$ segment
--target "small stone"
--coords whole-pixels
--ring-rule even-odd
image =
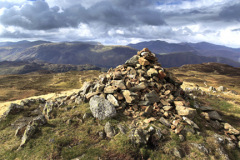
[[[158,71],[153,68],[150,68],[147,72],[147,74],[149,77],[158,76]]]
[[[138,95],[135,93],[128,90],[122,90],[122,93],[125,98],[127,103],[133,103],[138,102]]]
[[[216,120],[223,121],[223,120],[219,114],[215,111],[210,111],[212,112],[208,112],[210,120],[211,119]]]
[[[119,104],[117,100],[112,94],[108,94],[107,97],[108,101],[114,105],[115,107],[119,107]]]
[[[71,123],[72,125],[72,120],[70,119],[69,118],[66,122],[66,124],[70,125]]]
[[[104,93],[108,94],[112,94],[116,92],[118,89],[118,87],[114,86],[108,86],[104,88]]]
[[[197,110],[189,107],[180,106],[176,106],[176,108],[178,115],[190,117],[188,118],[193,119],[197,113],[196,111]]]
[[[145,94],[145,96],[144,96],[146,101],[148,101],[152,104],[154,104],[156,102],[160,102],[160,98],[158,94],[157,94],[155,90],[153,91],[152,91],[149,93]]]
[[[144,58],[142,57],[140,57],[139,60],[140,65],[145,66],[150,64],[150,62]]]
[[[153,121],[156,121],[156,118],[152,117],[147,119],[146,120],[145,118],[144,123],[149,123]]]
[[[146,107],[145,112],[147,112],[151,114],[153,110],[153,106],[147,106],[147,109]]]
[[[180,125],[175,129],[175,133],[178,134],[184,129],[184,126],[182,125]]]
[[[177,127],[180,122],[180,119],[176,120],[173,120],[172,124],[176,126]]]
[[[158,76],[160,80],[164,79],[166,76],[167,75],[163,72],[165,71],[159,70],[159,72]]]
[[[115,135],[115,131],[110,123],[111,122],[107,122],[105,125],[104,130],[105,128],[106,135],[107,137],[111,138]]]
[[[174,148],[173,153],[173,155],[179,158],[183,158],[184,156],[184,151],[183,153],[182,149]]]
[[[179,134],[179,138],[182,143],[185,139],[183,135],[181,134]]]
[[[176,129],[176,126],[172,125],[171,124],[171,129],[174,130]]]
[[[127,132],[125,127],[123,125],[119,124],[117,126],[122,134],[126,134],[126,132]]]
[[[125,90],[126,88],[126,87],[123,80],[113,80],[111,81],[112,85],[113,86],[114,86],[122,90]]]
[[[85,120],[93,116],[92,115],[91,113],[84,113],[83,118],[83,120]]]
[[[168,127],[171,127],[171,123],[164,118],[162,116],[159,120],[161,123]]]
[[[166,111],[169,111],[173,109],[173,106],[165,106],[162,108]]]
[[[55,139],[49,139],[49,142],[54,143],[55,141]]]

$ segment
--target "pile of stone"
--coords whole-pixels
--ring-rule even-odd
[[[99,76],[99,81],[91,82],[85,82],[79,92],[80,97],[84,100],[90,100],[90,108],[93,114],[93,116],[101,120],[115,115],[117,110],[123,110],[125,115],[135,118],[140,116],[147,117],[153,116],[156,117],[170,117],[177,112],[179,115],[193,117],[195,113],[195,109],[188,108],[181,95],[182,90],[179,86],[183,83],[173,76],[173,74],[162,68],[160,63],[157,62],[157,59],[153,53],[146,48],[145,48],[141,51],[140,51],[123,65],[118,66],[114,69],[110,69],[107,73]],[[105,112],[109,113],[106,116]]]

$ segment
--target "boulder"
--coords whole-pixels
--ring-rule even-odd
[[[96,95],[94,96],[90,99],[89,105],[90,103],[90,109],[94,117],[100,119],[98,120],[103,120],[109,117],[114,117],[116,114],[116,110],[113,104],[104,98]]]

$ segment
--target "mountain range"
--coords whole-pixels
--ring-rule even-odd
[[[45,66],[45,68],[50,69],[46,66],[57,64],[65,64],[62,71],[74,68],[79,68],[78,66],[72,66],[74,65],[84,65],[89,64],[94,65],[89,68],[93,68],[97,66],[106,68],[115,67],[123,63],[137,53],[137,51],[145,47],[150,49],[155,54],[162,66],[167,68],[174,67],[179,67],[185,64],[198,64],[206,62],[211,62],[224,63],[236,67],[240,67],[240,63],[238,61],[240,57],[240,49],[236,49],[204,42],[198,43],[169,43],[162,41],[156,41],[142,42],[135,44],[130,44],[126,46],[114,45],[103,45],[97,42],[63,42],[57,43],[46,41],[36,41],[32,42],[26,41],[22,41],[18,42],[4,42],[0,43],[0,61],[20,61],[22,63],[27,61],[31,64],[23,64],[37,69],[37,66]],[[58,72],[62,70],[56,65],[54,69]],[[10,69],[8,73],[15,73],[15,72]],[[9,63],[8,66],[15,63]],[[70,68],[67,64],[72,65]],[[21,71],[18,73],[26,73]],[[81,66],[80,68],[85,68]],[[5,72],[6,74],[6,67]]]
[[[170,43],[163,41],[158,40],[156,41],[142,42],[135,44],[129,44],[128,46],[135,48],[140,50],[145,47],[150,48],[152,52],[160,54],[164,53],[179,52],[191,52],[201,56],[214,57],[220,57],[227,58],[231,59],[235,61],[239,61],[240,63],[240,48],[232,48],[224,46],[218,45],[213,44],[205,42],[195,43]]]

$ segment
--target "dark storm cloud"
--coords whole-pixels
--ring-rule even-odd
[[[115,0],[113,1],[103,1],[96,3],[92,6],[87,9],[80,4],[67,8],[62,8],[62,10],[57,6],[50,8],[47,2],[43,1],[35,1],[31,4],[26,4],[19,10],[13,7],[4,11],[3,15],[0,16],[0,23],[6,26],[16,26],[21,27],[25,29],[32,30],[47,30],[57,28],[72,27],[77,28],[80,23],[84,23],[94,25],[109,27],[128,27],[129,25],[133,25],[137,26],[141,24],[154,25],[162,25],[166,24],[161,16],[159,11],[152,9],[146,7],[153,5],[153,1],[133,0],[125,0],[119,1]]]
[[[219,12],[219,17],[225,19],[223,20],[230,21],[235,20],[240,22],[240,3],[239,3],[229,6],[224,7],[220,13]]]

